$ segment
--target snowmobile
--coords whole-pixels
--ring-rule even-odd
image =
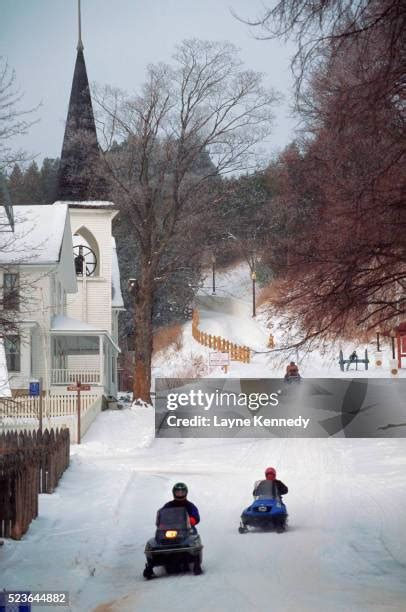
[[[243,534],[248,532],[248,527],[252,527],[267,530],[271,530],[275,529],[279,532],[285,531],[287,523],[287,509],[276,489],[276,484],[272,481],[264,480],[262,481],[257,481],[254,485],[255,496],[252,504],[243,511],[241,518],[239,529],[239,533]]]
[[[285,375],[284,379],[285,383],[289,385],[294,384],[298,384],[300,383],[302,379],[299,373],[296,375]]]
[[[197,575],[201,574],[202,553],[203,545],[195,527],[191,527],[188,513],[184,507],[173,507],[171,508],[163,508],[158,511],[156,522],[157,526],[155,537],[150,539],[145,546],[146,563],[143,575],[148,580],[155,576],[152,568],[163,565],[168,574],[176,573],[190,570],[190,564],[193,563],[193,573]]]

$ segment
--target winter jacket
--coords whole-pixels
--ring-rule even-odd
[[[185,507],[189,516],[194,518],[197,525],[200,521],[200,517],[198,509],[193,503],[186,499],[174,499],[164,505],[163,508]]]
[[[258,483],[253,492],[253,496],[257,496],[262,494],[261,491],[261,487],[262,483],[267,483],[272,482],[272,492],[273,490],[275,496],[277,495],[281,496],[287,494],[288,492],[288,487],[281,481],[276,479],[272,481],[263,480]]]

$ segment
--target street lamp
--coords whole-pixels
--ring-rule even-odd
[[[129,294],[134,298],[134,309],[135,307],[135,298],[139,288],[138,280],[135,278],[129,278],[127,281],[127,285]],[[134,331],[128,334],[126,339],[127,349],[129,352],[135,350],[135,333]]]
[[[252,286],[253,292],[253,315],[251,316],[255,317],[256,315],[256,299],[255,295],[256,285],[256,273],[257,272],[253,271],[251,276],[253,284]]]
[[[215,293],[215,270],[216,258],[214,254],[213,253],[211,257],[212,267],[212,290],[213,296]]]
[[[377,352],[380,352],[380,328],[377,328],[376,331],[377,347]]]
[[[395,341],[396,333],[395,329],[392,329],[390,332],[391,341],[392,355],[392,359],[394,360],[396,359],[395,350]]]
[[[135,296],[135,294],[138,288],[138,282],[136,278],[129,278],[127,282],[128,290],[131,295]]]

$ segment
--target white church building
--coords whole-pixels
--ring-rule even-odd
[[[91,385],[91,392],[113,397],[117,396],[118,318],[123,307],[116,247],[112,232],[112,221],[118,212],[111,202],[101,201],[59,202],[49,205],[14,207],[15,230],[9,241],[10,247],[0,250],[0,284],[6,292],[8,286],[17,287],[17,295],[13,296],[12,307],[16,311],[18,331],[4,338],[4,347],[7,359],[9,384],[12,391],[28,391],[30,380],[42,380],[43,389],[58,394],[66,392],[68,385],[78,382]]]
[[[9,386],[14,394],[28,392],[30,381],[41,380],[44,389],[52,394],[69,393],[67,386],[80,382],[91,387],[91,393],[117,398],[118,319],[120,311],[124,309],[115,241],[112,235],[112,223],[118,211],[115,205],[106,199],[106,186],[95,171],[100,156],[81,38],[80,28],[77,53],[63,143],[58,181],[58,202],[47,205],[14,206],[14,228],[10,206],[0,207],[0,306],[13,312],[16,324],[0,338],[0,363],[7,361],[8,377],[0,376],[0,394],[7,395]]]

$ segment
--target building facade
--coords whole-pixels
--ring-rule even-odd
[[[60,200],[51,205],[3,207],[0,225],[6,237],[0,247],[0,308],[10,316],[10,325],[3,327],[1,352],[7,363],[8,374],[0,370],[0,391],[10,386],[13,393],[28,391],[30,380],[40,380],[45,390],[58,394],[68,392],[67,387],[79,381],[91,387],[91,392],[117,397],[118,321],[119,313],[123,308],[116,246],[112,233],[112,222],[118,211],[113,203],[105,199],[105,185],[96,169],[100,156],[81,37],[79,33],[77,53],[61,156],[58,191]]]

